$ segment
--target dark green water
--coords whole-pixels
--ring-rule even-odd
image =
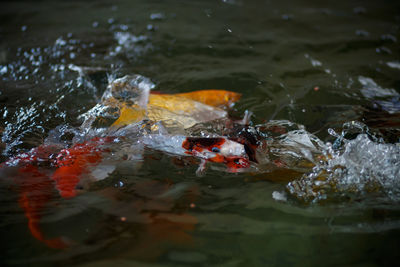
[[[253,112],[252,121],[257,124],[272,120],[287,120],[304,125],[307,130],[325,142],[333,142],[336,138],[328,134],[329,127],[340,133],[344,122],[362,121],[385,142],[398,148],[400,132],[400,4],[395,1],[247,1],[243,0],[171,1],[136,1],[2,1],[0,11],[0,99],[1,162],[41,144],[51,130],[59,126],[78,127],[81,122],[77,117],[97,104],[107,84],[107,75],[121,76],[136,73],[149,77],[156,85],[155,90],[172,93],[214,88],[241,92],[243,96],[230,113],[240,118],[246,109]],[[260,175],[227,173],[210,169],[203,177],[196,177],[196,165],[159,152],[148,151],[140,167],[116,161],[117,168],[106,179],[91,185],[87,191],[72,199],[61,199],[54,190],[39,225],[47,237],[63,237],[71,241],[71,247],[62,250],[50,248],[30,235],[26,218],[18,203],[18,190],[7,172],[1,172],[0,193],[0,232],[2,247],[0,261],[4,265],[42,266],[53,265],[108,266],[114,264],[122,266],[321,266],[394,266],[399,259],[400,227],[399,189],[388,200],[375,192],[361,192],[362,197],[334,197],[327,201],[305,203],[291,195],[285,203],[272,198],[273,191],[286,192],[287,182],[301,178],[302,174],[285,170]],[[399,164],[395,155],[392,162],[376,168],[390,168]],[[396,181],[400,176],[397,167],[390,178]],[[387,185],[400,188],[397,182]],[[77,66],[85,70],[79,74]]]

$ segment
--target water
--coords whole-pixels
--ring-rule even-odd
[[[151,265],[308,266],[320,265],[391,266],[398,261],[399,217],[399,124],[399,43],[400,7],[396,1],[325,2],[306,0],[296,2],[282,1],[136,1],[78,1],[4,2],[0,12],[0,102],[1,162],[25,159],[20,156],[44,144],[50,146],[35,152],[40,159],[37,171],[18,172],[18,167],[2,168],[0,188],[2,253],[2,265]],[[241,119],[246,109],[252,112],[250,131],[259,134],[269,149],[259,151],[257,155],[264,160],[251,166],[249,171],[232,173],[215,163],[209,163],[204,173],[198,176],[198,159],[147,148],[135,136],[96,146],[101,152],[101,164],[90,165],[80,184],[78,195],[72,198],[62,198],[51,180],[41,178],[54,172],[57,162],[53,157],[61,149],[105,132],[84,132],[82,116],[100,102],[109,80],[133,74],[141,74],[155,84],[154,90],[166,93],[180,93],[203,89],[224,89],[242,93],[242,99],[228,111],[230,118]],[[178,134],[221,135],[223,122],[205,122],[190,129],[168,128]],[[38,206],[30,225],[21,206],[24,191]],[[34,236],[30,228],[42,230],[44,238]],[[30,184],[28,178],[35,175],[42,183]],[[69,247],[64,249],[53,248],[59,241]],[[137,133],[137,129],[130,128],[118,134]],[[110,125],[114,113],[109,109],[110,120],[99,122]],[[147,124],[138,136],[151,128]]]

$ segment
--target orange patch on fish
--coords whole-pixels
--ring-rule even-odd
[[[127,107],[129,106],[123,106],[120,111],[120,115],[118,119],[112,124],[112,127],[119,127],[128,125],[134,123],[138,122],[144,119],[146,111],[143,109],[137,106]]]
[[[88,144],[78,144],[68,149],[63,149],[59,154],[57,158],[57,165],[60,167],[53,173],[52,178],[56,183],[56,187],[62,197],[66,198],[70,198],[75,196],[77,192],[76,187],[80,180],[80,176],[87,171],[87,168],[92,164],[98,163],[102,159],[101,152],[97,147],[99,145],[96,143],[90,143]]]
[[[239,93],[234,92],[225,90],[197,90],[199,91],[195,91],[186,93],[181,93],[175,94],[173,95],[178,96],[194,100],[202,103],[208,105],[216,107],[226,106],[230,106],[232,104],[236,102],[241,98],[241,94]]]

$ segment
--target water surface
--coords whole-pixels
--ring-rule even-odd
[[[0,104],[1,162],[41,145],[48,136],[55,135],[69,146],[73,137],[62,129],[75,129],[83,122],[78,117],[99,102],[109,78],[137,73],[149,78],[156,85],[155,90],[167,93],[187,92],[202,89],[224,89],[242,93],[242,98],[229,112],[232,117],[241,118],[246,110],[253,112],[252,125],[261,125],[273,120],[285,120],[302,125],[308,134],[314,134],[326,147],[319,150],[331,154],[332,160],[305,171],[284,168],[258,173],[229,173],[210,167],[202,177],[196,176],[197,162],[148,149],[139,163],[113,162],[114,169],[106,179],[91,185],[74,199],[60,199],[55,189],[43,193],[51,196],[45,205],[40,224],[47,237],[62,237],[72,245],[66,249],[52,249],[30,234],[26,217],[18,202],[18,187],[13,180],[11,171],[2,171],[0,187],[2,253],[1,262],[6,265],[38,265],[70,264],[86,266],[117,264],[130,266],[142,265],[311,266],[323,265],[392,266],[398,258],[400,220],[399,199],[400,53],[399,45],[400,5],[395,1],[266,1],[227,0],[223,1],[120,1],[15,1],[3,2],[0,14]],[[322,177],[327,181],[315,195],[306,190]],[[346,168],[343,172],[337,170],[338,163]]]

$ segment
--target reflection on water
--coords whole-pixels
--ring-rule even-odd
[[[78,1],[5,2],[0,12],[0,114],[1,152],[0,213],[3,218],[0,227],[3,243],[8,244],[1,261],[7,265],[101,264],[208,265],[319,265],[323,264],[372,266],[391,265],[396,258],[399,229],[399,112],[399,4],[393,1],[347,2],[324,3],[310,0],[297,2],[241,1],[121,1],[111,3]],[[197,117],[174,113],[159,104],[149,121],[166,118],[162,124],[152,123],[140,116],[132,117],[131,110],[109,104],[107,109],[98,109],[109,81],[136,73],[149,77],[148,84],[157,93],[182,93],[202,89],[225,89],[243,94],[240,101],[229,109],[211,109],[217,120],[208,121],[206,112]],[[170,135],[220,136],[253,138],[245,145],[258,144],[249,165],[234,173],[219,162],[208,162],[201,177],[197,176],[201,157],[178,150],[173,144],[168,151],[163,144],[179,139],[160,138],[160,146],[139,139],[144,134],[164,135],[165,128]],[[130,128],[116,121],[123,109],[125,118],[142,122]],[[94,136],[107,136],[112,133],[119,137],[118,141],[100,143]],[[249,125],[240,124],[246,109],[253,113]],[[60,184],[76,190],[76,198],[62,198],[67,190]],[[72,172],[83,178],[77,183],[64,183]],[[67,165],[73,159],[86,164]],[[69,249],[55,250],[61,243]]]

